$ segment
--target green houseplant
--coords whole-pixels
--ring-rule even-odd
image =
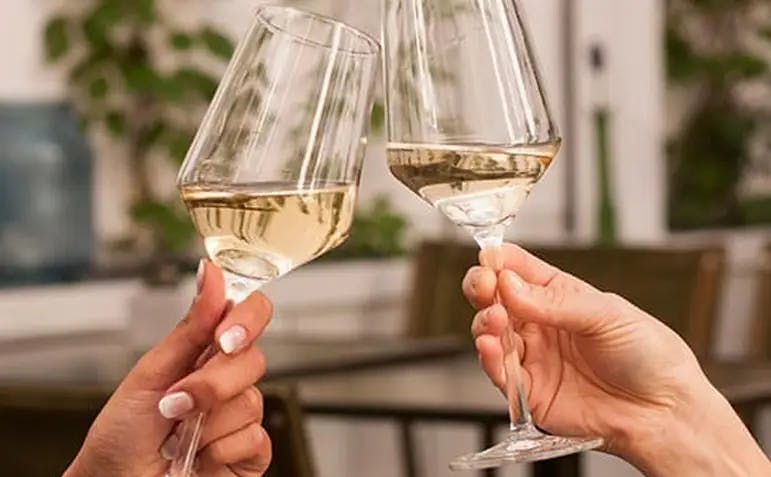
[[[771,19],[764,9],[768,0],[668,0],[667,60],[669,81],[678,93],[687,97],[690,104],[684,118],[669,145],[670,223],[673,228],[682,229],[722,226],[739,226],[757,223],[771,223],[771,192],[753,197],[743,192],[742,184],[748,175],[756,171],[771,175],[771,105],[747,98],[745,93],[754,88],[762,88],[771,81]]]
[[[48,60],[63,69],[67,75],[70,96],[87,128],[104,130],[126,147],[132,189],[131,214],[135,222],[142,225],[148,239],[152,263],[164,262],[166,258],[184,252],[189,248],[194,232],[185,212],[175,196],[164,196],[153,190],[152,181],[155,171],[152,160],[159,157],[177,167],[183,160],[201,117],[217,87],[217,72],[233,53],[233,44],[226,35],[209,25],[186,28],[176,23],[160,0],[88,0],[84,2],[69,2],[53,14],[44,30],[44,43]]]
[[[146,277],[156,283],[176,281],[176,258],[188,251],[195,235],[187,214],[175,194],[165,197],[153,190],[152,181],[156,165],[153,161],[160,156],[176,169],[183,160],[201,118],[217,87],[218,72],[231,57],[235,46],[226,34],[207,24],[190,28],[175,23],[167,0],[89,0],[65,5],[51,16],[45,28],[44,36],[47,59],[67,72],[70,95],[86,127],[104,130],[126,147],[133,190],[131,216],[141,227],[140,235],[149,236],[151,273]],[[334,256],[340,259],[398,256],[403,252],[404,221],[382,198],[361,209],[354,220],[351,240]],[[373,116],[372,133],[383,132],[383,107],[378,103]],[[298,148],[305,143],[298,138]]]

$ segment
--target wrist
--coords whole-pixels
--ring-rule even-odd
[[[653,419],[645,429],[639,429],[630,433],[624,457],[649,477],[662,477],[674,475],[712,476],[719,475],[726,477],[749,477],[767,475],[770,463],[740,419],[723,396],[704,378],[704,385],[693,388],[695,392],[678,400],[678,404]]]
[[[95,475],[89,471],[88,466],[84,465],[82,456],[79,454],[73,461],[64,473],[62,477],[95,477]]]

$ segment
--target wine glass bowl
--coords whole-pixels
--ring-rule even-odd
[[[238,299],[341,244],[349,234],[372,107],[374,78],[379,67],[379,44],[366,35],[340,22],[291,8],[270,6],[259,8],[254,23],[237,50],[179,174],[178,185],[210,258],[224,270],[232,297]]]

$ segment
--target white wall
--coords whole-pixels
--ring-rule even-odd
[[[60,75],[45,65],[43,61],[41,35],[47,13],[47,7],[54,2],[47,0],[3,0],[0,4],[0,101],[42,101],[63,98],[64,90]]]
[[[620,237],[627,242],[657,242],[666,237],[666,186],[665,179],[663,113],[665,89],[663,33],[664,12],[662,0],[640,0],[632,2],[620,2],[616,0],[582,0],[578,10],[578,32],[574,50],[578,67],[575,73],[578,83],[579,171],[579,236],[584,239],[593,238],[596,227],[596,196],[597,188],[595,144],[593,128],[593,113],[598,106],[607,105],[612,112],[611,131],[613,170],[612,184],[616,197]],[[589,60],[590,46],[596,43],[601,44],[606,54],[607,77],[599,81],[593,77]]]

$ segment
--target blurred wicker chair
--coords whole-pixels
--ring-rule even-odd
[[[710,357],[724,269],[725,256],[722,249],[713,247],[681,249],[643,248],[620,248],[537,247],[528,249],[539,257],[603,290],[611,291],[625,297],[669,325],[683,337],[700,357]],[[460,292],[460,284],[468,268],[477,263],[478,249],[471,245],[452,243],[430,242],[422,245],[417,255],[413,296],[406,326],[408,335],[415,337],[437,336],[445,334],[467,336],[474,313]]]
[[[760,262],[760,266],[758,280],[758,285],[754,321],[752,329],[750,356],[754,359],[765,360],[771,360],[771,243],[766,248]]]
[[[0,392],[0,475],[11,477],[51,477],[61,475],[77,453],[91,424],[105,402],[101,392],[49,392],[31,389],[27,391]],[[306,438],[301,407],[294,389],[283,387],[267,387],[263,390],[264,400],[264,426],[270,435],[273,445],[273,461],[266,477],[315,477],[315,472],[312,458]]]
[[[771,361],[771,242],[765,249],[759,263],[756,297],[754,315],[754,321],[751,327],[751,333],[749,344],[748,359],[755,361]],[[757,436],[757,427],[760,411],[770,403],[766,401],[752,401],[735,406],[742,419],[751,431]]]
[[[283,386],[279,387],[270,386],[263,389],[265,411],[263,425],[272,440],[273,461],[265,477],[314,477],[316,472],[311,450],[308,442],[302,408],[295,388]]]
[[[15,389],[7,392],[0,391],[0,475],[18,477],[49,477],[62,475],[80,448],[89,429],[104,403],[103,393],[86,391],[49,391],[37,389]]]

